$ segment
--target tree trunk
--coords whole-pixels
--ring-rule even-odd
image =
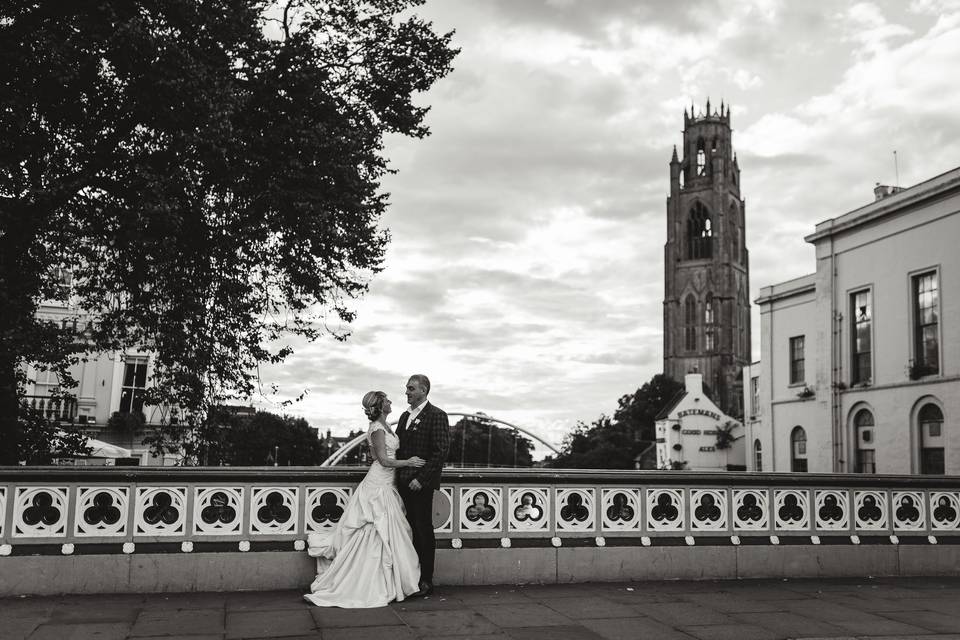
[[[19,461],[18,453],[22,435],[18,419],[19,411],[19,401],[17,392],[16,363],[7,353],[1,353],[0,358],[0,465],[17,465]]]
[[[36,258],[30,255],[29,247],[35,238],[39,215],[33,208],[19,201],[5,199],[0,204],[0,224],[5,231],[0,236],[0,465],[16,465],[20,461],[18,452],[22,438],[22,432],[18,421],[19,413],[18,376],[19,368],[29,354],[39,351],[33,342],[38,338],[32,330],[35,325],[36,299],[39,294],[41,266]]]

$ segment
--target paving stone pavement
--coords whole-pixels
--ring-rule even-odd
[[[815,640],[856,640],[873,637],[888,640],[960,640],[960,578],[839,579],[835,580],[770,580],[608,583],[553,585],[438,587],[433,597],[405,601],[377,609],[347,610],[309,606],[297,591],[168,594],[81,595],[0,599],[0,640],[301,640],[451,639],[556,640],[780,640],[796,638]]]

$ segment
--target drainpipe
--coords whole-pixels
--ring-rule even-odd
[[[768,380],[764,382],[768,385],[770,402],[768,414],[770,427],[771,443],[771,449],[770,453],[771,461],[771,472],[776,472],[776,440],[777,442],[775,426],[773,396],[774,358],[774,314],[773,302],[771,300],[768,314],[769,318],[769,328],[768,337],[769,345],[768,349],[769,371]],[[761,359],[761,368],[763,368],[763,362]]]
[[[831,369],[830,386],[831,408],[831,421],[833,440],[833,472],[838,473],[844,472],[845,460],[843,455],[844,447],[840,405],[841,401],[839,385],[843,378],[842,361],[843,346],[842,341],[842,332],[843,314],[838,310],[837,297],[837,285],[838,281],[837,260],[834,235],[830,234],[830,282],[831,354]]]

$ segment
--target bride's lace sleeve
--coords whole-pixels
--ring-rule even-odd
[[[379,422],[371,422],[368,428],[367,437],[367,441],[368,445],[372,448],[373,446],[373,442],[372,438],[374,433],[378,431],[385,431],[384,426]]]

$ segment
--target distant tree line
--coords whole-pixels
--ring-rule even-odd
[[[649,460],[655,460],[653,453],[656,441],[655,424],[657,414],[685,389],[683,384],[664,374],[657,374],[633,393],[624,395],[618,401],[618,406],[612,417],[603,415],[590,424],[579,422],[575,428],[564,440],[560,455],[546,459],[544,465],[555,468],[628,469],[633,469]],[[712,394],[705,388],[707,395]]]
[[[212,413],[211,427],[205,430],[205,439],[192,449],[194,455],[186,457],[186,463],[204,466],[303,466],[319,465],[329,454],[325,443],[319,439],[317,430],[311,427],[305,419],[258,410],[254,415],[236,413],[228,409],[219,408]],[[156,433],[148,431],[145,443],[156,437]]]

